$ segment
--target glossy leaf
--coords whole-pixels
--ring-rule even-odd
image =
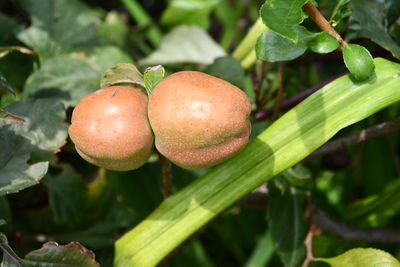
[[[143,76],[136,66],[132,64],[122,63],[114,66],[107,70],[104,74],[100,82],[100,88],[108,87],[114,85],[118,85],[125,84],[133,86],[138,86],[144,87],[144,83]]]
[[[160,65],[158,65],[156,66],[147,68],[144,73],[144,79],[145,87],[148,93],[149,96],[151,92],[156,86],[164,77],[165,73],[165,69]]]
[[[365,80],[372,76],[375,68],[373,60],[371,55],[367,49],[359,45],[353,44],[345,44],[343,52],[343,56],[345,64],[348,69],[352,75],[355,79],[360,81]]]
[[[225,51],[201,28],[194,26],[180,26],[173,29],[172,31],[165,35],[160,44],[159,48],[147,57],[138,62],[141,63],[139,64],[148,66],[161,64],[162,65],[187,63],[202,64],[211,64],[216,58],[226,55]]]
[[[379,58],[375,60],[376,67],[376,78],[372,81],[361,83],[354,83],[348,76],[344,76],[327,85],[309,97],[300,104],[285,114],[244,148],[241,152],[229,160],[213,168],[209,172],[166,200],[148,217],[116,242],[114,266],[154,266],[190,236],[216,216],[256,188],[284,170],[296,164],[336,134],[340,129],[359,121],[384,108],[400,100],[400,65],[383,59]]]
[[[329,53],[335,50],[339,47],[339,43],[334,37],[329,34],[325,32],[320,32],[315,35],[308,43],[308,47],[309,47],[311,51],[322,54]]]
[[[39,69],[33,72],[25,85],[23,96],[34,95],[38,97],[46,97],[50,96],[60,98],[67,107],[76,105],[81,98],[100,88],[99,80],[107,69],[121,62],[131,62],[129,56],[116,47],[108,46],[97,47],[82,49],[72,53],[56,56],[44,62]]]
[[[305,192],[292,186],[284,179],[280,178],[281,179],[276,179],[268,183],[268,206],[267,210],[270,234],[276,249],[277,254],[279,255],[285,267],[297,267],[306,255],[306,250],[304,242],[306,231],[306,223],[304,220],[304,211],[303,209],[306,196]]]
[[[196,25],[206,29],[208,28],[210,23],[209,16],[211,12],[222,0],[171,0],[164,11],[161,18],[161,23],[168,27],[172,27],[185,24],[186,25]]]
[[[294,29],[298,35],[298,39],[297,43],[283,37],[272,31],[268,31],[264,33],[257,39],[256,48],[256,52],[257,58],[270,62],[287,61],[294,59],[304,54],[307,49],[307,44],[312,35],[307,29],[301,26],[295,26]]]
[[[31,252],[27,254],[24,260],[24,266],[29,267],[74,267],[78,266],[85,267],[97,267],[101,266],[95,261],[94,253],[76,242],[72,242],[66,245],[60,245],[55,242],[47,242],[39,249]]]
[[[372,248],[355,248],[357,249],[352,249],[342,254],[332,258],[320,258],[316,261],[322,261],[328,263],[332,267],[378,267],[400,267],[399,261],[388,253],[384,251]]]
[[[392,53],[392,55],[400,59],[400,45],[391,37],[387,23],[386,18],[390,10],[390,5],[394,5],[396,1],[380,0],[351,0],[350,5],[352,10],[352,14],[350,18],[350,29],[354,30],[359,37],[369,38],[373,41]]]
[[[299,39],[298,32],[295,26],[300,23],[304,20],[304,16],[302,10],[302,6],[309,0],[289,0],[285,1],[275,0],[267,0],[262,6],[260,12],[261,17],[265,25],[272,30],[283,37],[292,41],[293,42],[297,42]]]

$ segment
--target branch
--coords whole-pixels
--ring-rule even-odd
[[[320,83],[282,102],[280,106],[280,111],[283,111],[288,110],[293,107],[312,94],[322,88],[329,83],[344,75],[346,73],[342,73]],[[261,121],[265,120],[270,116],[272,115],[274,111],[274,107],[271,108],[266,110],[261,110],[255,113],[255,117],[256,121]]]
[[[313,220],[316,225],[322,229],[335,235],[345,240],[353,240],[369,242],[378,243],[389,243],[400,244],[400,231],[396,230],[381,228],[370,228],[353,226],[339,221],[335,219],[330,216],[325,212],[314,206]]]
[[[331,35],[338,40],[341,45],[345,42],[342,38],[331,25],[320,12],[311,2],[307,2],[303,7],[305,10],[322,31],[326,32]]]
[[[161,174],[162,178],[161,183],[161,190],[164,197],[165,198],[169,197],[172,193],[172,174],[171,165],[170,161],[166,158],[160,153],[158,151],[159,160],[161,167]]]
[[[309,159],[323,156],[323,155],[342,150],[348,147],[368,140],[377,137],[396,131],[400,129],[400,117],[390,121],[384,122],[380,124],[362,130],[358,133],[345,137],[334,140],[327,143],[315,151],[306,158]]]

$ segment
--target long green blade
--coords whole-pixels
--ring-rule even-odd
[[[116,242],[116,249],[115,266],[154,266],[187,238],[217,215],[257,187],[285,169],[297,163],[329,139],[341,129],[365,118],[383,108],[400,100],[400,65],[377,57],[375,61],[376,67],[376,75],[373,79],[363,83],[355,83],[347,76],[342,77],[329,84],[308,98],[283,116],[255,139],[243,150],[233,158],[213,169],[204,176],[164,201],[150,216]]]

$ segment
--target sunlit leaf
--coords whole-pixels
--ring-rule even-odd
[[[163,79],[165,74],[165,70],[161,65],[157,65],[157,66],[147,68],[144,73],[144,79],[145,87],[149,95],[151,92],[159,82]]]
[[[375,68],[373,60],[371,55],[367,49],[362,46],[354,44],[345,44],[343,52],[343,58],[346,66],[349,70],[352,75],[355,79],[360,81],[365,80],[372,76]]]
[[[304,15],[302,11],[302,7],[308,0],[289,0],[285,1],[275,0],[266,0],[262,7],[261,6],[260,14],[263,21],[266,26],[283,37],[292,41],[295,42],[299,39],[297,30],[296,30],[295,26],[302,22],[304,18]]]
[[[321,261],[328,263],[332,267],[378,267],[399,267],[400,265],[399,261],[388,253],[384,251],[372,248],[355,248],[357,249],[352,249],[342,254],[332,258],[320,258],[316,260]]]
[[[284,115],[250,143],[238,154],[229,160],[212,169],[206,174],[164,201],[158,208],[136,227],[127,233],[116,242],[114,266],[154,266],[195,232],[215,217],[240,199],[265,182],[281,172],[297,163],[328,140],[340,130],[371,115],[376,112],[400,100],[400,65],[377,57],[374,61],[376,65],[376,75],[374,80],[362,83],[356,83],[347,75],[340,78],[322,88]]]
[[[112,67],[106,71],[101,79],[100,83],[100,87],[105,88],[103,87],[108,87],[114,85],[118,85],[125,84],[133,86],[140,85],[138,86],[144,87],[143,75],[140,72],[133,64],[122,63]]]

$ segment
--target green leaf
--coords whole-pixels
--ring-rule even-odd
[[[226,56],[224,57],[218,58],[210,65],[206,68],[204,72],[216,77],[220,78],[233,84],[241,88],[244,86],[245,73],[239,61],[234,58],[230,56]]]
[[[26,11],[30,17],[32,22],[31,26],[27,29],[23,31],[18,35],[19,39],[36,51],[41,59],[45,59],[61,53],[73,47],[90,43],[95,40],[97,24],[100,25],[100,14],[92,10],[80,1],[74,0],[46,0],[42,1],[28,0],[17,0],[18,5]]]
[[[7,81],[5,77],[4,77],[2,73],[0,73],[0,89],[4,89],[15,95],[16,94],[15,92],[11,86]]]
[[[165,73],[165,69],[160,65],[158,65],[156,66],[147,68],[144,73],[144,79],[145,87],[147,91],[147,94],[150,95],[152,91],[156,86],[164,77]]]
[[[161,23],[165,26],[172,27],[185,24],[188,25],[196,25],[208,30],[210,22],[209,15],[214,8],[222,1],[220,0],[171,0],[161,16]]]
[[[115,85],[127,84],[136,87],[134,86],[140,85],[138,86],[144,87],[143,75],[141,73],[136,67],[135,65],[126,63],[122,63],[112,67],[106,71],[101,79],[100,84],[101,88],[107,87]]]
[[[226,55],[225,51],[201,28],[194,26],[180,26],[174,28],[172,31],[165,35],[160,44],[159,48],[147,57],[138,62],[142,65],[158,65],[179,64],[186,63],[203,64],[207,65],[212,63],[217,58]]]
[[[81,98],[100,88],[99,80],[107,69],[121,62],[131,62],[130,57],[116,47],[108,46],[102,47],[95,47],[77,51],[69,54],[58,55],[44,62],[38,70],[32,73],[25,85],[23,96],[34,95],[38,97],[46,97],[51,96],[60,98],[67,107],[76,105]]]
[[[304,258],[306,254],[306,250],[304,242],[306,231],[306,224],[303,219],[304,215],[303,207],[306,196],[305,192],[290,185],[286,180],[281,178],[282,179],[276,179],[268,183],[268,206],[267,210],[270,233],[276,249],[277,254],[279,255],[285,267],[297,267]]]
[[[372,81],[361,83],[354,83],[348,75],[342,77],[330,83],[309,97],[284,115],[250,143],[238,154],[229,160],[209,170],[206,174],[164,201],[158,208],[136,227],[127,233],[116,242],[114,263],[115,267],[124,266],[154,266],[190,236],[219,214],[256,188],[284,170],[296,164],[328,140],[340,130],[367,117],[384,108],[400,100],[400,65],[377,57],[375,61],[376,67],[376,76]]]
[[[268,263],[271,259],[274,254],[275,249],[274,247],[274,243],[271,237],[270,231],[266,231],[260,238],[258,241],[256,246],[250,257],[244,266],[247,267],[262,267],[267,266]]]
[[[55,151],[64,144],[67,137],[67,125],[65,121],[65,109],[63,105],[53,99],[43,99],[33,100],[29,100],[16,102],[6,107],[5,111],[15,115],[26,121],[22,123],[6,125],[0,128],[0,146],[3,150],[0,154],[0,196],[9,193],[13,193],[38,183],[42,177],[46,174],[48,167],[48,162],[41,162],[31,165],[26,163],[30,157],[31,152],[40,150]]]
[[[400,265],[399,261],[388,253],[384,251],[372,248],[356,248],[348,251],[338,256],[331,258],[320,258],[315,260],[322,261],[328,263],[332,267],[378,267],[399,267]]]
[[[60,245],[55,242],[47,242],[39,249],[31,252],[27,254],[24,260],[24,266],[29,267],[49,267],[47,266],[56,267],[74,267],[78,266],[85,267],[97,267],[101,266],[95,261],[94,253],[76,242],[72,242],[66,245]]]
[[[304,54],[307,49],[307,45],[308,41],[312,35],[307,29],[301,26],[295,26],[294,29],[298,35],[298,39],[297,43],[283,37],[272,31],[268,31],[264,33],[257,39],[256,48],[256,52],[257,58],[270,62],[287,61],[292,60]]]
[[[42,180],[43,184],[48,188],[50,205],[55,215],[56,221],[62,223],[77,223],[81,218],[82,213],[84,210],[87,197],[87,189],[81,176],[69,165],[64,165],[61,173],[53,177],[49,175]]]
[[[340,45],[336,38],[325,32],[320,32],[315,35],[308,43],[308,48],[309,46],[310,50],[316,53],[324,54],[329,53],[337,49]]]
[[[298,164],[293,167],[289,168],[286,170],[282,172],[282,176],[291,184],[296,187],[302,188],[306,188],[311,189],[312,185],[312,177],[310,172],[305,166],[301,164]]]
[[[362,81],[367,79],[373,75],[375,67],[372,57],[368,50],[362,46],[354,44],[345,44],[343,52],[343,58],[346,66],[354,78],[359,81]]]
[[[352,0],[350,4],[352,11],[349,27],[360,37],[368,38],[392,53],[393,56],[400,59],[400,45],[394,41],[390,35],[388,26],[386,19],[390,10],[391,2],[395,2],[397,1],[383,0]]]
[[[351,15],[351,9],[345,9],[347,10],[343,13],[342,9],[343,10],[345,10],[343,7],[349,3],[351,1],[349,0],[336,0],[336,4],[334,8],[331,17],[330,21],[331,19],[333,22],[333,26],[337,25],[343,18],[348,16]],[[350,11],[350,13],[347,12]]]
[[[4,252],[3,255],[3,262],[2,260],[1,266],[8,267],[20,267],[24,266],[23,264],[23,260],[19,258],[17,254],[13,251],[11,247],[9,246],[7,238],[3,233],[0,233],[0,249]]]
[[[4,109],[0,109],[0,127],[1,127],[8,124],[16,124],[25,122],[26,121],[22,118],[18,116],[12,114],[3,110]]]
[[[16,51],[25,54],[31,54],[35,53],[31,50],[25,47],[19,46],[0,46],[0,58],[1,58],[12,52]]]
[[[298,33],[295,26],[301,23],[304,19],[304,15],[302,11],[302,6],[309,0],[288,0],[284,1],[278,0],[267,0],[262,6],[260,10],[260,15],[265,25],[272,30],[283,37],[292,41],[297,42],[299,38]]]

